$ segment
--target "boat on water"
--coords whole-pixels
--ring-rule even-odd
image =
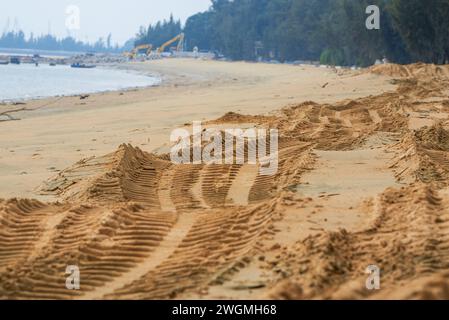
[[[17,65],[21,63],[20,59],[17,57],[11,57],[10,59],[10,63],[13,64],[17,64]]]
[[[80,63],[74,63],[70,66],[73,68],[78,68],[89,69],[96,68],[96,66],[95,65]]]

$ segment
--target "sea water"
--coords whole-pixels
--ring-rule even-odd
[[[66,96],[87,93],[92,93],[152,86],[158,85],[161,80],[157,77],[118,69],[98,67],[93,69],[83,69],[60,65],[56,66],[27,64],[16,65],[11,64],[7,65],[0,65],[0,101],[12,101],[55,96]]]

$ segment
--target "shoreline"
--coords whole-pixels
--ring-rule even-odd
[[[114,70],[124,72],[141,76],[149,77],[154,79],[155,83],[151,85],[137,86],[126,86],[122,88],[114,89],[101,90],[91,91],[84,91],[79,93],[69,94],[52,95],[44,96],[38,96],[22,98],[8,99],[0,99],[0,106],[11,105],[18,103],[25,103],[35,101],[41,101],[47,99],[57,99],[67,97],[78,97],[84,95],[88,95],[106,93],[115,92],[136,90],[141,89],[146,89],[161,85],[163,80],[160,74],[158,74],[147,72],[134,72],[125,68],[121,68],[114,64],[98,64],[97,68],[101,69],[110,70]]]

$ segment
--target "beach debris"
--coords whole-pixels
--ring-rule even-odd
[[[17,121],[22,119],[16,118],[15,118],[9,114],[14,113],[22,111],[27,111],[28,109],[24,107],[22,108],[10,110],[5,111],[1,112],[0,113],[0,122],[11,121]],[[6,120],[2,119],[1,118],[3,116],[7,118]]]

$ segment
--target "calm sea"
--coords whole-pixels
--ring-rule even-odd
[[[37,67],[31,64],[14,65],[10,64],[8,65],[0,65],[0,101],[20,100],[26,99],[65,95],[74,95],[84,93],[91,93],[151,86],[157,85],[161,82],[159,78],[116,69],[97,68],[93,69],[78,69],[67,66],[58,66],[52,67],[48,65],[40,65]]]

